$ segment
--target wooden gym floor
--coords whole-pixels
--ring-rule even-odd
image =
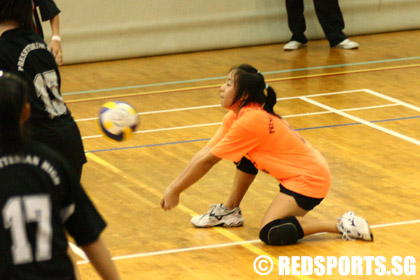
[[[412,256],[420,262],[418,234],[420,230],[420,58],[419,53],[420,31],[403,32],[351,37],[361,45],[359,50],[330,49],[326,40],[310,41],[307,48],[291,52],[284,52],[281,44],[66,66],[61,67],[63,95],[81,130],[89,163],[85,165],[82,181],[86,190],[109,224],[103,235],[123,279],[376,279],[380,276],[342,276],[335,269],[332,276],[278,276],[278,256],[384,256],[387,270],[392,270],[391,258]],[[289,121],[299,133],[321,151],[329,162],[333,177],[333,186],[327,198],[307,216],[319,219],[334,219],[349,209],[369,219],[375,238],[374,242],[343,242],[339,235],[323,234],[307,237],[294,246],[276,247],[264,245],[257,239],[260,221],[278,189],[276,179],[260,173],[241,204],[245,225],[240,228],[195,229],[189,221],[192,216],[206,212],[210,204],[224,201],[229,192],[235,168],[231,162],[221,161],[205,178],[181,195],[181,204],[175,209],[166,213],[160,209],[160,199],[165,189],[216,130],[226,111],[219,106],[219,89],[230,67],[242,63],[252,64],[264,74],[267,82],[276,90],[279,100],[275,110]],[[95,124],[99,107],[108,100],[119,100],[131,103],[140,114],[141,126],[133,138],[123,143],[110,142],[101,136]],[[274,269],[268,276],[260,276],[254,270],[254,260],[263,254],[273,259]],[[76,248],[78,267],[84,279],[100,279]],[[415,279],[404,274],[400,276],[388,275],[386,279]]]

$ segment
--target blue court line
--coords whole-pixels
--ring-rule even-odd
[[[78,91],[76,92],[62,93],[63,96],[70,95],[77,95],[81,94],[102,92],[123,90],[132,89],[144,88],[156,86],[162,86],[183,84],[206,81],[218,80],[225,79],[227,76],[221,76],[219,77],[211,77],[196,79],[178,81],[157,83],[151,84],[120,87],[109,88],[92,90]],[[285,73],[289,73],[303,71],[325,69],[363,65],[378,64],[380,63],[395,62],[411,60],[416,60],[420,59],[420,55],[416,57],[412,57],[391,59],[370,61],[352,63],[344,64],[328,65],[303,68],[289,69],[273,71],[261,72],[265,75]]]
[[[127,147],[114,148],[97,150],[87,151],[84,152],[87,153],[92,153],[103,152],[121,150],[134,149],[141,148],[154,147],[158,146],[171,145],[177,144],[190,143],[196,142],[207,141],[211,139],[209,138],[204,138],[202,139],[198,139],[181,141],[171,142],[162,143],[143,145]]]
[[[142,148],[152,147],[177,144],[192,143],[197,142],[208,141],[211,139],[209,138],[204,138],[202,139],[197,139],[171,142],[152,144],[135,146],[105,149],[95,150],[89,151],[85,151],[85,153],[94,153],[111,151],[122,150]],[[300,131],[318,129],[349,126],[357,125],[361,125],[362,123],[355,122],[353,123],[349,123],[333,125],[320,126],[295,129],[296,131]],[[388,119],[371,121],[371,123],[376,123],[396,121],[412,119],[416,119],[420,118],[420,116],[413,116],[409,117],[396,118]]]

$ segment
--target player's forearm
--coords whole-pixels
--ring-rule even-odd
[[[86,254],[94,267],[104,280],[119,280],[120,278],[118,274],[117,270],[112,260],[111,261],[111,256],[105,245],[100,237],[96,241],[88,245],[81,247]]]
[[[212,156],[207,149],[206,154],[196,159],[183,174],[178,177],[169,187],[174,193],[179,194],[196,182],[202,178],[215,164],[222,159]]]
[[[60,30],[59,19],[59,15],[57,15],[51,19],[50,22],[52,34],[54,36],[60,36]]]
[[[188,164],[180,174],[170,185],[170,187],[173,187],[179,184],[190,170],[197,162],[199,160],[208,152],[210,148],[208,146],[204,146],[200,151],[196,153]]]

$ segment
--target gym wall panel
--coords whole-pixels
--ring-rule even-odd
[[[185,52],[285,42],[292,36],[287,26],[287,17],[284,0],[113,0],[85,0],[81,1],[69,0],[55,0],[62,12],[60,18],[62,41],[66,64],[107,60]],[[341,0],[340,4],[346,24],[345,33],[349,35],[364,34],[420,28],[420,0]],[[307,23],[307,38],[312,39],[324,38],[323,33],[316,18],[312,1],[305,0],[305,12]],[[44,25],[47,42],[50,37],[50,28],[48,21]]]

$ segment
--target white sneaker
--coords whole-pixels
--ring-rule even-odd
[[[373,241],[373,235],[371,231],[367,221],[363,218],[356,215],[353,211],[349,211],[345,213],[338,219],[337,228],[342,234],[343,240],[347,240],[362,239],[368,241]]]
[[[287,51],[292,50],[296,50],[300,48],[305,47],[307,44],[306,43],[304,44],[300,42],[296,41],[292,40],[294,41],[290,41],[282,48]]]
[[[341,43],[337,44],[339,45],[334,46],[335,48],[352,49],[357,49],[359,46],[359,44],[355,42],[348,39],[343,40]]]
[[[202,215],[196,216],[191,219],[191,223],[196,227],[212,227],[216,226],[233,227],[238,227],[243,225],[244,221],[242,217],[240,208],[238,207],[231,210],[225,209],[221,203],[219,204],[215,204],[211,206],[210,210],[206,213]]]

